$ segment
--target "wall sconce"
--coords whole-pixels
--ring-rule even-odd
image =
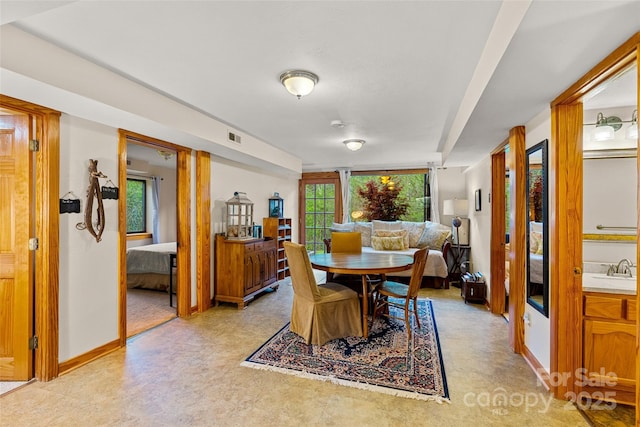
[[[280,74],[280,81],[287,90],[290,93],[294,95],[299,99],[303,96],[310,94],[319,80],[317,75],[308,71],[300,70],[290,70]]]
[[[343,142],[349,150],[354,151],[360,150],[365,143],[365,141],[360,139],[350,139],[343,141]]]
[[[631,124],[627,129],[626,134],[626,139],[633,140],[637,140],[638,138],[638,110],[634,110],[632,117]]]
[[[632,115],[632,119],[628,121],[622,120],[616,116],[605,117],[600,111],[597,116],[596,123],[589,123],[584,125],[595,126],[595,128],[591,133],[592,140],[600,142],[607,141],[615,139],[615,132],[619,130],[623,125],[625,123],[631,123],[626,132],[625,139],[636,140],[638,135],[637,130],[637,110],[635,110]]]
[[[161,150],[157,150],[157,154],[161,157],[165,159],[167,161],[171,159],[174,155],[174,153],[169,151]]]

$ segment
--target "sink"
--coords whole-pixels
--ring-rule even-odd
[[[612,293],[618,293],[634,295],[636,294],[637,285],[636,283],[637,277],[630,277],[621,275],[607,276],[606,273],[583,273],[582,282],[584,291]]]
[[[630,277],[627,275],[618,275],[618,274],[611,276],[609,276],[605,274],[592,274],[591,277],[595,279],[602,280],[619,280],[632,281],[636,281],[636,277]]]

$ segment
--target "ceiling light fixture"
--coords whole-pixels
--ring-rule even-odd
[[[167,161],[173,157],[175,153],[163,150],[157,150],[157,154],[161,157],[165,159]]]
[[[637,140],[638,138],[638,110],[634,110],[632,117],[631,124],[627,129],[626,134],[626,138],[630,140]]]
[[[280,74],[280,81],[291,94],[295,95],[298,99],[311,93],[319,80],[317,75],[308,71],[300,70],[290,70]]]
[[[350,139],[343,141],[343,142],[350,151],[356,151],[362,148],[362,147],[365,143],[365,141],[360,139]]]

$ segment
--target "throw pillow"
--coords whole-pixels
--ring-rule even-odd
[[[402,221],[402,228],[407,231],[409,238],[409,243],[408,247],[416,247],[424,230],[426,226],[426,222],[414,222]]]
[[[530,252],[532,253],[541,255],[543,252],[543,240],[542,233],[540,232],[531,232],[530,239]]]
[[[370,222],[355,222],[353,231],[360,232],[362,240],[362,246],[371,247],[372,225]]]
[[[334,222],[331,227],[330,230],[336,232],[350,232],[354,231],[354,223],[348,223],[344,224],[340,223],[336,223]]]
[[[409,248],[409,236],[406,230],[374,230],[374,236],[381,237],[403,237],[403,246],[404,244],[403,250]]]
[[[373,236],[371,239],[373,249],[382,251],[395,250],[404,250],[404,237],[400,236],[388,237]]]
[[[438,228],[440,227],[433,226],[431,227],[426,227],[417,245],[418,248],[427,248],[440,251],[442,250],[442,246],[447,239],[451,236],[451,232],[449,229],[445,230]]]

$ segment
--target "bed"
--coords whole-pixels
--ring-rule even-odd
[[[170,280],[170,270],[171,254],[175,255],[177,250],[176,242],[163,243],[140,246],[128,249],[126,262],[127,266],[127,288],[139,288],[168,291]],[[175,285],[175,274],[173,273],[173,282]]]

